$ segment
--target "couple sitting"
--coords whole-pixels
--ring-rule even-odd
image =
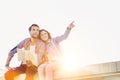
[[[14,78],[20,74],[25,73],[26,73],[26,77],[25,80],[34,80],[34,77],[33,77],[36,72],[38,72],[39,79],[42,80],[53,80],[53,74],[56,69],[58,69],[60,62],[59,63],[59,58],[62,56],[60,51],[60,47],[59,43],[63,40],[67,38],[71,30],[74,26],[74,22],[70,23],[65,32],[63,35],[53,38],[51,38],[50,33],[46,30],[43,29],[39,30],[39,26],[36,24],[32,24],[29,28],[29,32],[31,37],[29,38],[27,38],[22,41],[10,51],[7,58],[5,67],[9,70],[5,73],[5,80],[14,80]],[[17,53],[17,49],[21,49],[24,48],[25,50],[29,50],[32,53],[36,53],[37,55],[39,65],[37,66],[33,65],[31,62],[31,61],[22,62],[21,65],[15,68],[13,68],[9,67],[9,64],[15,53]]]

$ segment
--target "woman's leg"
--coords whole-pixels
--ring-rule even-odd
[[[39,80],[45,80],[45,68],[47,64],[41,64],[38,68],[38,72]]]
[[[44,80],[53,80],[54,78],[53,73],[54,75],[54,69],[55,71],[58,65],[58,63],[56,62],[51,62],[47,64],[46,67],[45,71],[46,79]]]

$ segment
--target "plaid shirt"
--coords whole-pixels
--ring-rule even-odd
[[[10,51],[8,55],[13,57],[16,52],[17,54],[17,49],[19,48],[20,49],[24,48],[26,50],[30,50],[30,38],[27,38],[22,41],[11,50]],[[42,41],[38,40],[35,47],[35,53],[37,53],[39,58],[38,59],[40,63],[42,61],[42,57],[44,53],[45,49],[45,45]]]

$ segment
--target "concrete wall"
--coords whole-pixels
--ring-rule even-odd
[[[72,72],[68,71],[60,70],[56,72],[55,76],[55,80],[120,80],[120,61],[116,61],[118,62],[113,62],[98,64],[89,65],[82,68],[80,68],[75,71],[70,71]],[[17,77],[16,76],[16,80],[24,80],[25,74],[23,74]],[[0,79],[0,80],[4,80],[3,75]],[[39,80],[37,79],[39,78],[35,77],[36,79],[34,80]]]
[[[72,73],[68,73],[66,72],[62,74],[57,74],[56,79],[57,80],[120,80],[120,61],[116,61],[118,62],[112,62],[99,64],[95,64],[87,66],[84,67],[77,70],[76,72]]]

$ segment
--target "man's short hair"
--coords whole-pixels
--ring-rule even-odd
[[[29,31],[31,31],[31,28],[34,26],[38,27],[38,28],[40,27],[36,24],[32,24],[29,28]]]

